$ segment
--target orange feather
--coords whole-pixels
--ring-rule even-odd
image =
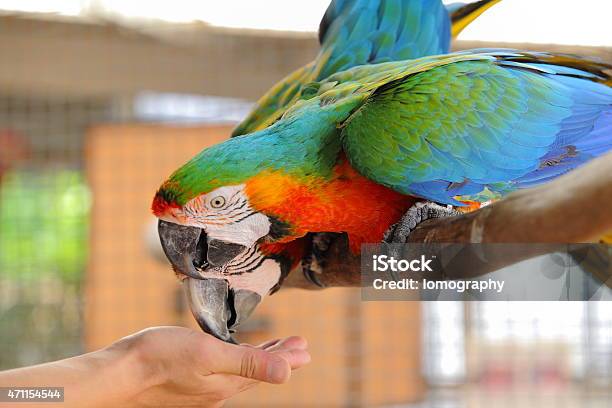
[[[359,252],[362,243],[381,241],[386,230],[399,219],[414,202],[414,198],[397,193],[362,176],[350,166],[347,160],[339,160],[330,178],[310,177],[299,179],[281,171],[265,171],[246,182],[246,193],[253,208],[275,216],[291,226],[291,233],[279,242],[288,242],[304,235],[309,232],[348,232],[350,249],[355,253]],[[281,250],[281,246],[269,246],[268,250],[274,252]]]

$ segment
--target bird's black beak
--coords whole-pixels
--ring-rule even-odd
[[[160,220],[158,224],[158,230],[162,247],[175,272],[188,277],[182,281],[192,313],[202,330],[222,340],[229,342],[234,342],[231,336],[234,328],[247,319],[261,300],[261,295],[246,289],[231,288],[221,272],[225,265],[247,248],[243,246],[218,240],[207,240],[206,234],[201,228],[184,226]],[[211,270],[216,277],[206,277]]]

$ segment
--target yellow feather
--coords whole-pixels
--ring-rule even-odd
[[[502,0],[482,0],[477,2],[467,4],[453,12],[451,16],[452,25],[451,34],[453,38],[457,37],[461,31],[467,27],[472,22],[483,13],[494,5],[500,2]]]

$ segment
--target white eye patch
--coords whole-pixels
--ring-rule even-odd
[[[244,192],[245,184],[231,186],[224,186],[210,192],[201,198],[206,208],[206,214],[201,219],[204,228],[209,239],[215,239],[251,247],[261,238],[269,233],[271,224],[267,216],[252,209]]]
[[[247,247],[251,247],[261,238],[269,233],[271,224],[267,216],[260,213],[254,213],[238,222],[222,225],[207,224],[205,228],[206,233],[209,239],[217,239],[223,241],[239,244]]]

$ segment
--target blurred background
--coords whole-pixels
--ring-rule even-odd
[[[318,49],[315,30],[329,1],[217,1],[129,2],[114,0],[0,0],[0,295],[0,370],[65,357],[106,345],[120,337],[152,325],[194,325],[170,267],[158,255],[154,220],[149,211],[151,196],[165,176],[202,148],[223,140],[267,88],[295,68],[313,59]],[[231,406],[368,406],[455,407],[505,406],[608,407],[612,392],[612,309],[606,302],[524,303],[485,302],[475,303],[361,302],[359,289],[332,289],[320,292],[283,291],[266,300],[242,331],[240,341],[256,342],[283,335],[300,334],[310,339],[314,362],[284,387],[260,387],[234,400]],[[612,5],[604,0],[553,1],[504,0],[469,27],[455,44],[455,49],[497,46],[576,53],[612,62]]]

